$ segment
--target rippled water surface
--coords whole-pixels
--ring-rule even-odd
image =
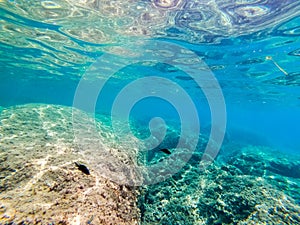
[[[64,0],[48,1],[0,0],[0,215],[0,224],[36,223],[40,222],[59,224],[62,220],[69,224],[107,224],[109,216],[100,214],[101,204],[96,206],[97,198],[89,199],[87,192],[69,199],[77,199],[78,211],[69,212],[66,206],[55,205],[52,201],[61,202],[62,190],[68,200],[69,193],[78,193],[90,183],[98,185],[100,181],[82,180],[83,188],[72,186],[65,177],[74,175],[75,179],[73,162],[78,158],[90,168],[92,172],[121,185],[140,186],[139,192],[129,205],[138,208],[139,216],[132,218],[122,216],[127,209],[110,216],[121,219],[111,224],[170,224],[262,224],[268,221],[272,224],[299,224],[300,157],[300,1],[296,0],[123,0]],[[34,196],[31,186],[37,185],[35,198],[20,198],[21,203],[28,208],[28,212],[8,196]],[[62,215],[54,216],[44,212],[45,208],[56,213],[62,208]],[[43,186],[54,190],[54,194],[45,197]],[[38,202],[34,214],[30,208],[29,201]],[[90,206],[80,205],[83,198],[93,202]],[[61,186],[51,188],[57,180],[64,180]],[[128,193],[121,188],[119,194],[126,199],[121,193]],[[91,213],[95,207],[100,207],[96,213]],[[86,214],[82,213],[85,208],[90,211]]]

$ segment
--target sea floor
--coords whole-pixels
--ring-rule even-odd
[[[199,157],[196,153],[185,167],[177,174],[164,182],[151,186],[145,187],[139,199],[139,204],[141,211],[142,224],[237,224],[300,224],[300,197],[299,193],[300,187],[300,161],[293,158],[289,158],[277,152],[273,152],[265,147],[253,146],[248,146],[236,151],[211,165],[204,172],[197,167]]]
[[[300,158],[296,156],[290,156],[264,146],[243,145],[232,142],[225,143],[216,161],[204,170],[199,169],[199,164],[202,154],[200,150],[195,152],[186,165],[175,175],[157,184],[139,187],[118,184],[102,175],[100,167],[86,159],[74,141],[74,133],[72,125],[72,108],[54,105],[29,104],[19,106],[0,109],[0,224],[148,224],[259,224],[300,224]],[[130,151],[130,157],[125,156],[126,151],[115,151],[118,147],[114,140],[115,136],[109,133],[105,123],[98,123],[104,141],[110,142],[110,152],[116,157],[133,164],[132,155],[135,151]],[[151,158],[151,164],[167,156],[160,152]],[[77,168],[75,162],[86,166],[90,172],[90,176]],[[129,140],[127,144],[133,148],[134,141]],[[88,116],[82,112],[82,119]]]
[[[72,109],[67,107],[48,105],[25,105],[3,109],[0,116],[0,163],[0,224],[137,224],[139,217],[138,209],[136,205],[137,199],[137,192],[135,188],[119,185],[102,176],[87,163],[74,144],[74,136],[72,126]],[[77,169],[75,162],[86,165],[90,172],[90,176]],[[82,118],[86,117],[82,113]]]

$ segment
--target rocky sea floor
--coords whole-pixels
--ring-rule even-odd
[[[32,104],[0,109],[0,224],[141,224],[145,225],[150,224],[241,224],[300,224],[300,158],[278,152],[263,146],[243,146],[232,144],[224,145],[222,151],[215,162],[204,170],[200,170],[199,163],[202,155],[200,151],[196,151],[186,165],[172,177],[160,183],[139,188],[118,184],[103,176],[95,164],[88,162],[74,142],[74,135],[72,127],[72,109],[67,107],[49,105]],[[112,155],[119,157],[125,162],[132,160],[132,152],[130,158],[122,151],[116,151],[111,147]],[[78,169],[74,162],[86,165],[90,172],[90,176]],[[150,163],[154,163],[167,155],[160,153],[152,156]],[[115,138],[103,128],[103,136],[110,141]],[[135,144],[129,141],[128,146]]]
[[[279,152],[275,152],[265,147],[247,146],[220,157],[216,162],[208,167],[204,170],[199,170],[199,161],[201,154],[195,153],[187,165],[178,173],[174,176],[161,183],[143,188],[140,195],[139,202],[142,224],[180,224],[184,225],[189,224],[216,224],[237,224],[241,225],[248,224],[300,224],[300,158],[288,157]]]
[[[74,136],[72,126],[72,109],[67,107],[47,105],[26,105],[3,109],[0,115],[0,219],[0,224],[138,224],[139,212],[136,206],[137,198],[137,189],[116,184],[104,177],[96,170],[86,162],[78,148],[74,143]],[[85,165],[91,171],[89,176],[78,169],[74,162]]]

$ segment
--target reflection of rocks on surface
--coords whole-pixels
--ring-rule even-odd
[[[174,177],[169,179],[162,183],[144,189],[140,198],[140,206],[143,224],[150,224],[159,221],[159,224],[243,224],[300,224],[300,218],[299,195],[300,183],[299,179],[282,176],[283,172],[274,175],[273,171],[266,171],[271,162],[281,162],[285,166],[287,159],[283,159],[279,154],[275,155],[279,158],[268,158],[266,153],[271,149],[256,148],[252,146],[227,157],[228,161],[218,164],[217,162],[209,167],[204,171],[200,171],[197,167],[193,158],[201,158],[201,154],[195,153],[198,157],[194,156],[186,166],[178,173]],[[292,165],[295,166],[298,161],[294,161]],[[276,168],[285,168],[281,165]]]
[[[117,224],[137,224],[139,216],[136,206],[136,190],[112,182],[105,178],[86,163],[82,157],[77,151],[73,143],[72,122],[72,112],[70,108],[44,105],[28,105],[19,107],[4,109],[1,114],[0,121],[0,131],[1,135],[0,144],[0,224]],[[74,163],[76,160],[86,164],[90,168],[91,175],[86,175],[79,171]]]

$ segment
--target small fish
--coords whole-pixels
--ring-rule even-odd
[[[75,164],[79,170],[83,172],[84,174],[89,175],[90,175],[90,171],[89,170],[85,165],[77,163],[76,161]]]
[[[165,148],[159,150],[167,154],[171,154],[170,150],[169,150]]]

